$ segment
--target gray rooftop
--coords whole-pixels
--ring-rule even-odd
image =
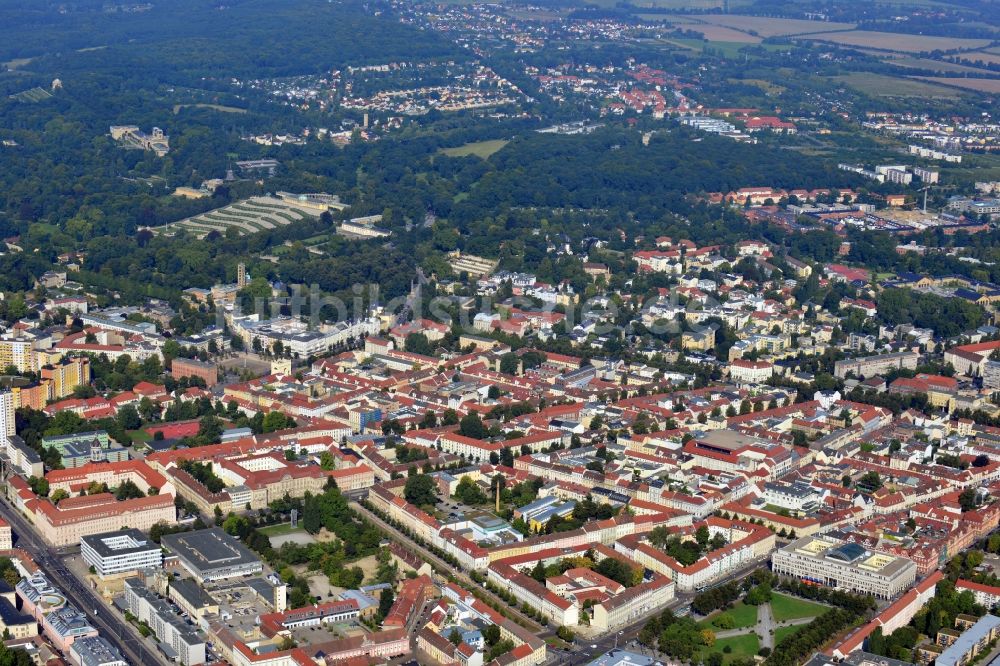
[[[211,528],[202,530],[165,535],[161,539],[162,545],[202,573],[224,568],[259,563],[259,559],[236,539],[219,528]]]
[[[963,662],[965,655],[978,643],[993,631],[1000,627],[1000,617],[987,614],[966,631],[951,645],[944,650],[937,658],[935,662],[936,666],[955,666]]]
[[[152,541],[140,531],[134,528],[128,528],[121,530],[85,536],[80,540],[89,546],[103,558],[112,556],[143,552],[160,549],[159,545]]]

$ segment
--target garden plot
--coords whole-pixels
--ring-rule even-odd
[[[201,238],[214,231],[224,235],[231,228],[236,230],[240,235],[250,234],[275,228],[317,216],[315,210],[299,206],[292,202],[261,196],[245,200],[164,226],[154,231],[166,235],[173,235],[181,228]]]

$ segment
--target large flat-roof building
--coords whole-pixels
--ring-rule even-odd
[[[137,529],[129,528],[122,530],[85,536],[81,540],[81,553],[85,562],[93,567],[101,578],[130,572],[145,568],[162,566],[162,552],[160,546],[152,541]]]
[[[235,538],[218,527],[201,530],[168,535],[164,535],[160,543],[170,551],[177,555],[182,565],[196,578],[202,582],[261,573],[263,569],[261,561]]]
[[[772,557],[772,567],[775,574],[791,576],[822,585],[885,599],[893,598],[901,594],[915,582],[917,569],[916,564],[908,559],[869,551],[857,544],[842,541],[826,536],[808,536],[796,540],[775,552]]]
[[[76,640],[70,648],[70,657],[73,663],[82,666],[129,666],[127,662],[116,648],[102,636],[93,636]]]
[[[186,613],[197,620],[209,615],[217,615],[219,611],[219,603],[204,591],[194,580],[187,578],[179,578],[171,581],[169,586],[168,597]]]

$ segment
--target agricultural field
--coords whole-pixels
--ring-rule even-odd
[[[835,77],[831,80],[837,81],[854,88],[863,93],[874,96],[897,97],[922,97],[955,98],[959,93],[955,90],[910,78],[889,76],[865,72],[860,72]]]
[[[885,62],[898,66],[922,69],[948,73],[990,74],[989,70],[982,69],[960,64],[926,58],[920,58],[909,56],[903,57],[890,57],[885,59]]]
[[[158,233],[172,236],[180,227],[202,238],[214,230],[225,235],[231,227],[240,235],[249,234],[282,226],[316,216],[314,211],[296,206],[292,203],[268,197],[255,197],[154,229]]]
[[[987,51],[964,52],[958,56],[963,62],[970,63],[975,63],[980,62],[986,64],[1000,64],[1000,54]]]
[[[856,30],[852,31],[818,33],[809,35],[803,38],[806,39],[832,43],[843,46],[850,46],[908,53],[918,53],[939,50],[952,50],[957,49],[970,50],[984,47],[990,44],[990,40],[978,39],[964,39],[895,33]]]
[[[557,12],[542,10],[525,9],[523,10],[516,10],[508,11],[507,14],[513,18],[519,20],[546,22],[553,22],[561,20],[563,16]]]
[[[973,64],[980,62],[984,64],[1000,64],[1000,53],[994,53],[988,50],[984,51],[967,52],[957,55],[965,63]]]
[[[637,8],[652,8],[674,10],[689,10],[693,9],[704,10],[721,9],[724,5],[724,0],[634,0],[630,4]],[[601,7],[610,8],[617,6],[619,0],[583,0],[588,4]],[[749,6],[753,4],[753,0],[730,0],[729,5],[732,8]]]
[[[924,81],[928,81],[975,91],[987,93],[1000,93],[1000,78],[989,79],[979,78],[955,77],[914,77]]]
[[[689,18],[706,23],[726,27],[745,32],[752,32],[764,38],[778,36],[796,35],[845,30],[852,30],[856,24],[792,19],[737,15],[694,15]]]
[[[456,157],[477,156],[484,159],[487,158],[507,145],[508,140],[487,140],[485,141],[473,142],[452,148],[443,149],[439,152],[450,157]]]
[[[685,25],[686,28],[703,34],[706,39],[710,41],[731,42],[736,42],[748,44],[756,44],[761,42],[762,38],[739,30],[723,26],[705,23],[707,24],[699,24]]]

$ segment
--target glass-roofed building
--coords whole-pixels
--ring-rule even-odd
[[[808,536],[796,540],[772,554],[772,566],[774,573],[798,578],[806,582],[862,594],[869,594],[879,598],[891,599],[900,595],[915,582],[917,569],[912,561],[887,554],[869,551],[857,544],[841,541],[828,536]]]

